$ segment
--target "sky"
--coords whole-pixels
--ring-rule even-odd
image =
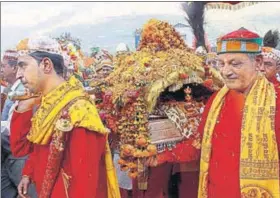
[[[27,37],[43,35],[58,36],[63,32],[69,32],[74,36],[82,39],[82,47],[87,51],[90,47],[98,45],[103,48],[108,48],[109,52],[114,50],[118,42],[126,41],[133,49],[134,38],[133,33],[136,28],[140,28],[149,18],[156,18],[168,21],[173,24],[180,22],[185,22],[184,18],[185,14],[181,8],[181,2],[1,2],[1,51],[10,48],[14,48],[18,41]],[[214,43],[217,37],[224,34],[242,27],[258,32],[262,36],[270,29],[280,28],[279,17],[280,19],[280,2],[264,2],[235,11],[221,10],[207,10],[205,14],[206,22],[205,28],[210,41]]]

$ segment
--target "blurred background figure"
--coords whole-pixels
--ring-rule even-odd
[[[280,83],[277,77],[277,75],[279,79],[280,65],[280,50],[276,49],[277,46],[279,41],[279,34],[278,30],[276,30],[274,31],[270,30],[265,34],[264,39],[264,46],[262,49],[263,60],[263,64],[261,69],[262,71],[265,75],[268,80],[277,86],[278,85],[280,85]]]
[[[18,103],[14,101],[8,97],[5,101],[3,106],[3,110],[1,120],[1,182],[1,198],[13,198],[17,197],[18,193],[17,187],[22,177],[22,170],[26,161],[29,156],[19,157],[14,157],[11,152],[10,143],[10,125],[12,114],[17,104]],[[24,92],[24,87],[21,82],[21,81],[16,78],[18,68],[17,64],[18,56],[18,52],[11,50],[6,50],[1,65],[1,77],[8,83],[8,87],[6,87],[4,92],[8,95],[12,95],[16,92]],[[28,194],[33,198],[37,197],[34,185],[30,185],[29,189]]]

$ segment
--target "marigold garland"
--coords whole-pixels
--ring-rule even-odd
[[[119,135],[120,143],[120,158],[119,163],[123,171],[129,171],[129,176],[135,179],[138,175],[138,165],[139,161],[146,161],[148,166],[156,166],[157,147],[151,143],[148,125],[148,119],[149,115],[153,110],[157,102],[159,95],[167,88],[180,89],[183,84],[192,83],[197,83],[201,84],[205,81],[205,85],[211,89],[217,89],[223,85],[221,77],[216,71],[211,68],[204,68],[202,59],[196,55],[191,49],[187,47],[184,41],[170,24],[153,19],[144,25],[142,36],[137,52],[126,55],[119,56],[115,59],[114,66],[115,70],[107,77],[103,83],[91,82],[93,87],[102,85],[103,101],[102,107],[106,109],[106,113],[110,114],[108,123],[110,123],[111,129]],[[112,106],[112,112],[105,106]],[[191,128],[197,128],[196,124]]]

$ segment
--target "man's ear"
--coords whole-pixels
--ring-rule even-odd
[[[42,64],[44,73],[49,74],[51,73],[53,69],[53,65],[52,61],[48,58],[44,58],[41,63]]]
[[[259,55],[257,55],[255,59],[256,69],[258,71],[262,71],[263,63],[263,57],[260,53]]]
[[[13,69],[13,73],[17,74],[18,68],[18,66],[14,66]]]
[[[280,72],[280,60],[278,63],[277,61],[276,68],[277,66],[277,71]]]

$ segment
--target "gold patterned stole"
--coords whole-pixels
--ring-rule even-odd
[[[55,124],[62,109],[71,101],[78,97],[83,97],[88,98],[88,101],[83,100],[70,107],[69,112],[71,117],[71,121],[74,126],[78,126],[83,127],[96,132],[103,134],[108,134],[99,116],[98,112],[90,98],[83,89],[82,85],[75,77],[71,77],[70,80],[65,82],[52,91],[48,94],[42,98],[41,104],[37,111],[32,119],[32,127],[30,132],[27,137],[29,141],[33,142],[33,143],[45,145],[49,143],[54,130]]]
[[[33,143],[42,145],[46,145],[53,142],[54,137],[56,142],[55,132],[58,129],[55,129],[56,123],[60,118],[62,110],[72,101],[76,101],[70,105],[68,109],[70,120],[72,126],[85,128],[92,132],[96,132],[107,136],[108,132],[104,126],[100,118],[94,103],[84,90],[81,83],[76,78],[72,76],[69,80],[59,86],[44,97],[42,98],[41,105],[32,119],[32,126],[30,132],[27,137],[28,140]],[[112,161],[111,152],[107,141],[106,145],[105,162],[107,178],[108,198],[119,198],[120,196],[119,188],[115,169]],[[50,168],[54,169],[55,166],[60,166],[61,159],[61,152],[51,144],[50,148],[50,152],[53,156],[60,155],[60,157],[56,159],[54,164],[52,156],[49,156],[48,162],[52,165]],[[59,138],[63,141],[64,134]],[[61,133],[67,133],[66,131]]]
[[[254,194],[255,198],[269,197],[270,198],[280,198],[279,179],[279,159],[275,131],[275,123],[276,97],[275,90],[272,84],[268,82],[266,78],[259,75],[257,79],[246,98],[242,121],[240,152],[240,187],[241,195],[244,197]],[[226,96],[229,90],[227,87],[223,87],[216,96],[212,104],[206,121],[202,143],[202,149],[200,169],[199,192],[199,198],[208,198],[208,170],[212,147],[211,143],[212,139],[212,135],[222,107]]]

